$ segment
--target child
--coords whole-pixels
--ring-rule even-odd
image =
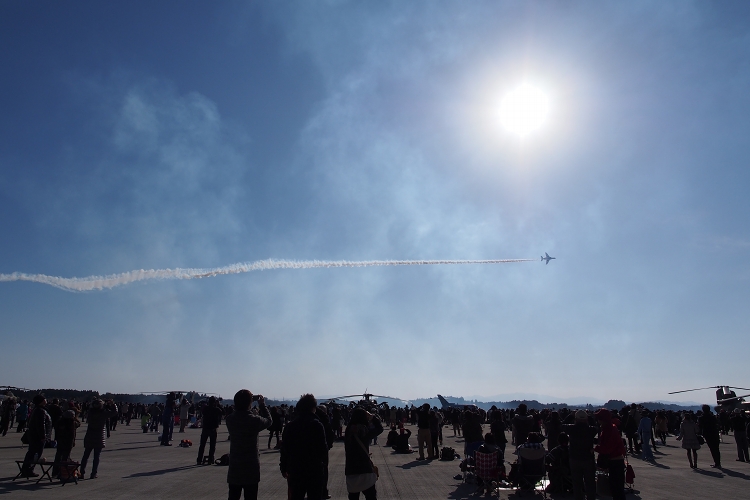
[[[143,433],[147,433],[149,428],[150,413],[144,412],[141,417],[141,427],[143,431]]]

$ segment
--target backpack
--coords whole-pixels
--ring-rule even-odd
[[[455,459],[455,450],[451,447],[443,447],[440,453],[440,460],[445,461],[451,461]]]
[[[215,465],[222,466],[229,466],[229,463],[230,459],[228,454],[223,454],[217,461],[216,459]]]

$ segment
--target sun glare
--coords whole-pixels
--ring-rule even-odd
[[[521,138],[525,137],[538,130],[546,123],[549,113],[549,99],[543,91],[532,85],[524,83],[507,94],[503,99],[500,106],[500,120],[502,125],[508,132]]]

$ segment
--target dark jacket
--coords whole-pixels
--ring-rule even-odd
[[[111,415],[109,410],[101,409],[91,408],[88,413],[87,419],[88,425],[84,439],[84,447],[87,448],[97,449],[104,448],[106,444],[105,438],[106,434],[106,430],[105,430],[107,419],[115,415],[113,411]]]
[[[518,446],[525,443],[528,438],[528,434],[533,431],[534,421],[532,416],[527,414],[525,415],[516,414],[512,420],[512,425],[515,437],[515,445]]]
[[[306,412],[286,425],[283,432],[280,460],[280,469],[282,474],[288,474],[291,480],[300,479],[310,480],[317,478],[323,479],[328,458],[328,445],[324,426],[314,413]]]
[[[57,422],[55,426],[55,435],[59,448],[71,448],[75,446],[76,435],[76,431],[80,424],[77,418],[62,417]]]
[[[718,421],[715,415],[710,411],[702,414],[698,419],[698,425],[700,426],[701,432],[707,442],[714,442],[718,443],[720,441]]]
[[[379,418],[375,417],[372,420],[372,426],[357,424],[348,426],[346,430],[345,441],[345,475],[365,474],[373,472],[371,460],[369,456],[369,442],[375,437],[379,435],[384,431]]]
[[[328,448],[329,449],[333,448],[333,443],[335,439],[335,434],[331,426],[330,421],[326,413],[317,408],[316,412],[316,416],[323,426],[325,430],[326,440]]]
[[[248,410],[242,411],[236,410],[226,417],[226,425],[230,435],[230,462],[227,477],[227,483],[234,485],[241,485],[257,483],[260,481],[260,472],[258,442],[258,433],[269,428],[273,423],[267,406],[263,405],[259,407],[260,415],[254,415]]]
[[[63,412],[59,405],[53,404],[49,404],[44,407],[51,419],[52,426],[54,428],[58,421],[62,416]]]
[[[206,406],[202,412],[202,428],[206,430],[214,430],[219,427],[222,415],[221,409],[217,407]]]
[[[594,441],[598,432],[596,428],[585,422],[581,422],[573,424],[563,424],[562,429],[569,435],[569,454],[571,459],[578,460],[593,460]]]
[[[50,434],[51,430],[51,418],[43,406],[36,406],[31,414],[28,424],[27,436],[30,443],[36,443],[46,441]]]

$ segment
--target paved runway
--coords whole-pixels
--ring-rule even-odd
[[[21,449],[19,434],[12,432],[0,439],[0,496],[11,499],[56,499],[105,498],[109,500],[134,498],[167,499],[221,499],[227,496],[226,468],[215,466],[195,466],[200,429],[187,429],[184,434],[175,433],[175,446],[182,438],[191,439],[195,444],[192,448],[160,447],[155,433],[144,434],[139,427],[119,425],[101,456],[98,478],[60,486],[59,481],[36,484],[32,481],[23,479],[12,481],[18,470],[14,461],[24,458],[25,449]],[[640,493],[627,495],[629,499],[714,498],[721,499],[747,498],[750,485],[750,464],[737,462],[733,436],[725,436],[721,449],[725,470],[710,469],[710,454],[705,445],[699,452],[699,470],[690,470],[684,452],[672,436],[656,453],[657,463],[653,465],[634,457],[629,460],[636,473],[635,488]],[[397,455],[384,446],[384,434],[379,440],[379,446],[372,446],[373,458],[381,473],[377,486],[379,499],[476,499],[475,486],[452,478],[459,472],[458,462],[416,461],[416,455]],[[261,476],[259,497],[265,499],[286,499],[286,485],[278,469],[278,451],[264,449],[268,437],[265,433],[261,435]],[[343,443],[337,442],[331,451],[329,489],[334,499],[346,499]],[[217,457],[229,451],[226,429],[222,424],[220,428]],[[462,450],[463,440],[452,437],[452,431],[445,428],[445,445]],[[73,453],[74,460],[81,457],[84,425],[79,431],[78,443]],[[500,491],[500,498],[518,498],[512,491]],[[50,461],[54,456],[54,450],[47,450],[46,456]],[[506,460],[512,459],[508,451]]]

